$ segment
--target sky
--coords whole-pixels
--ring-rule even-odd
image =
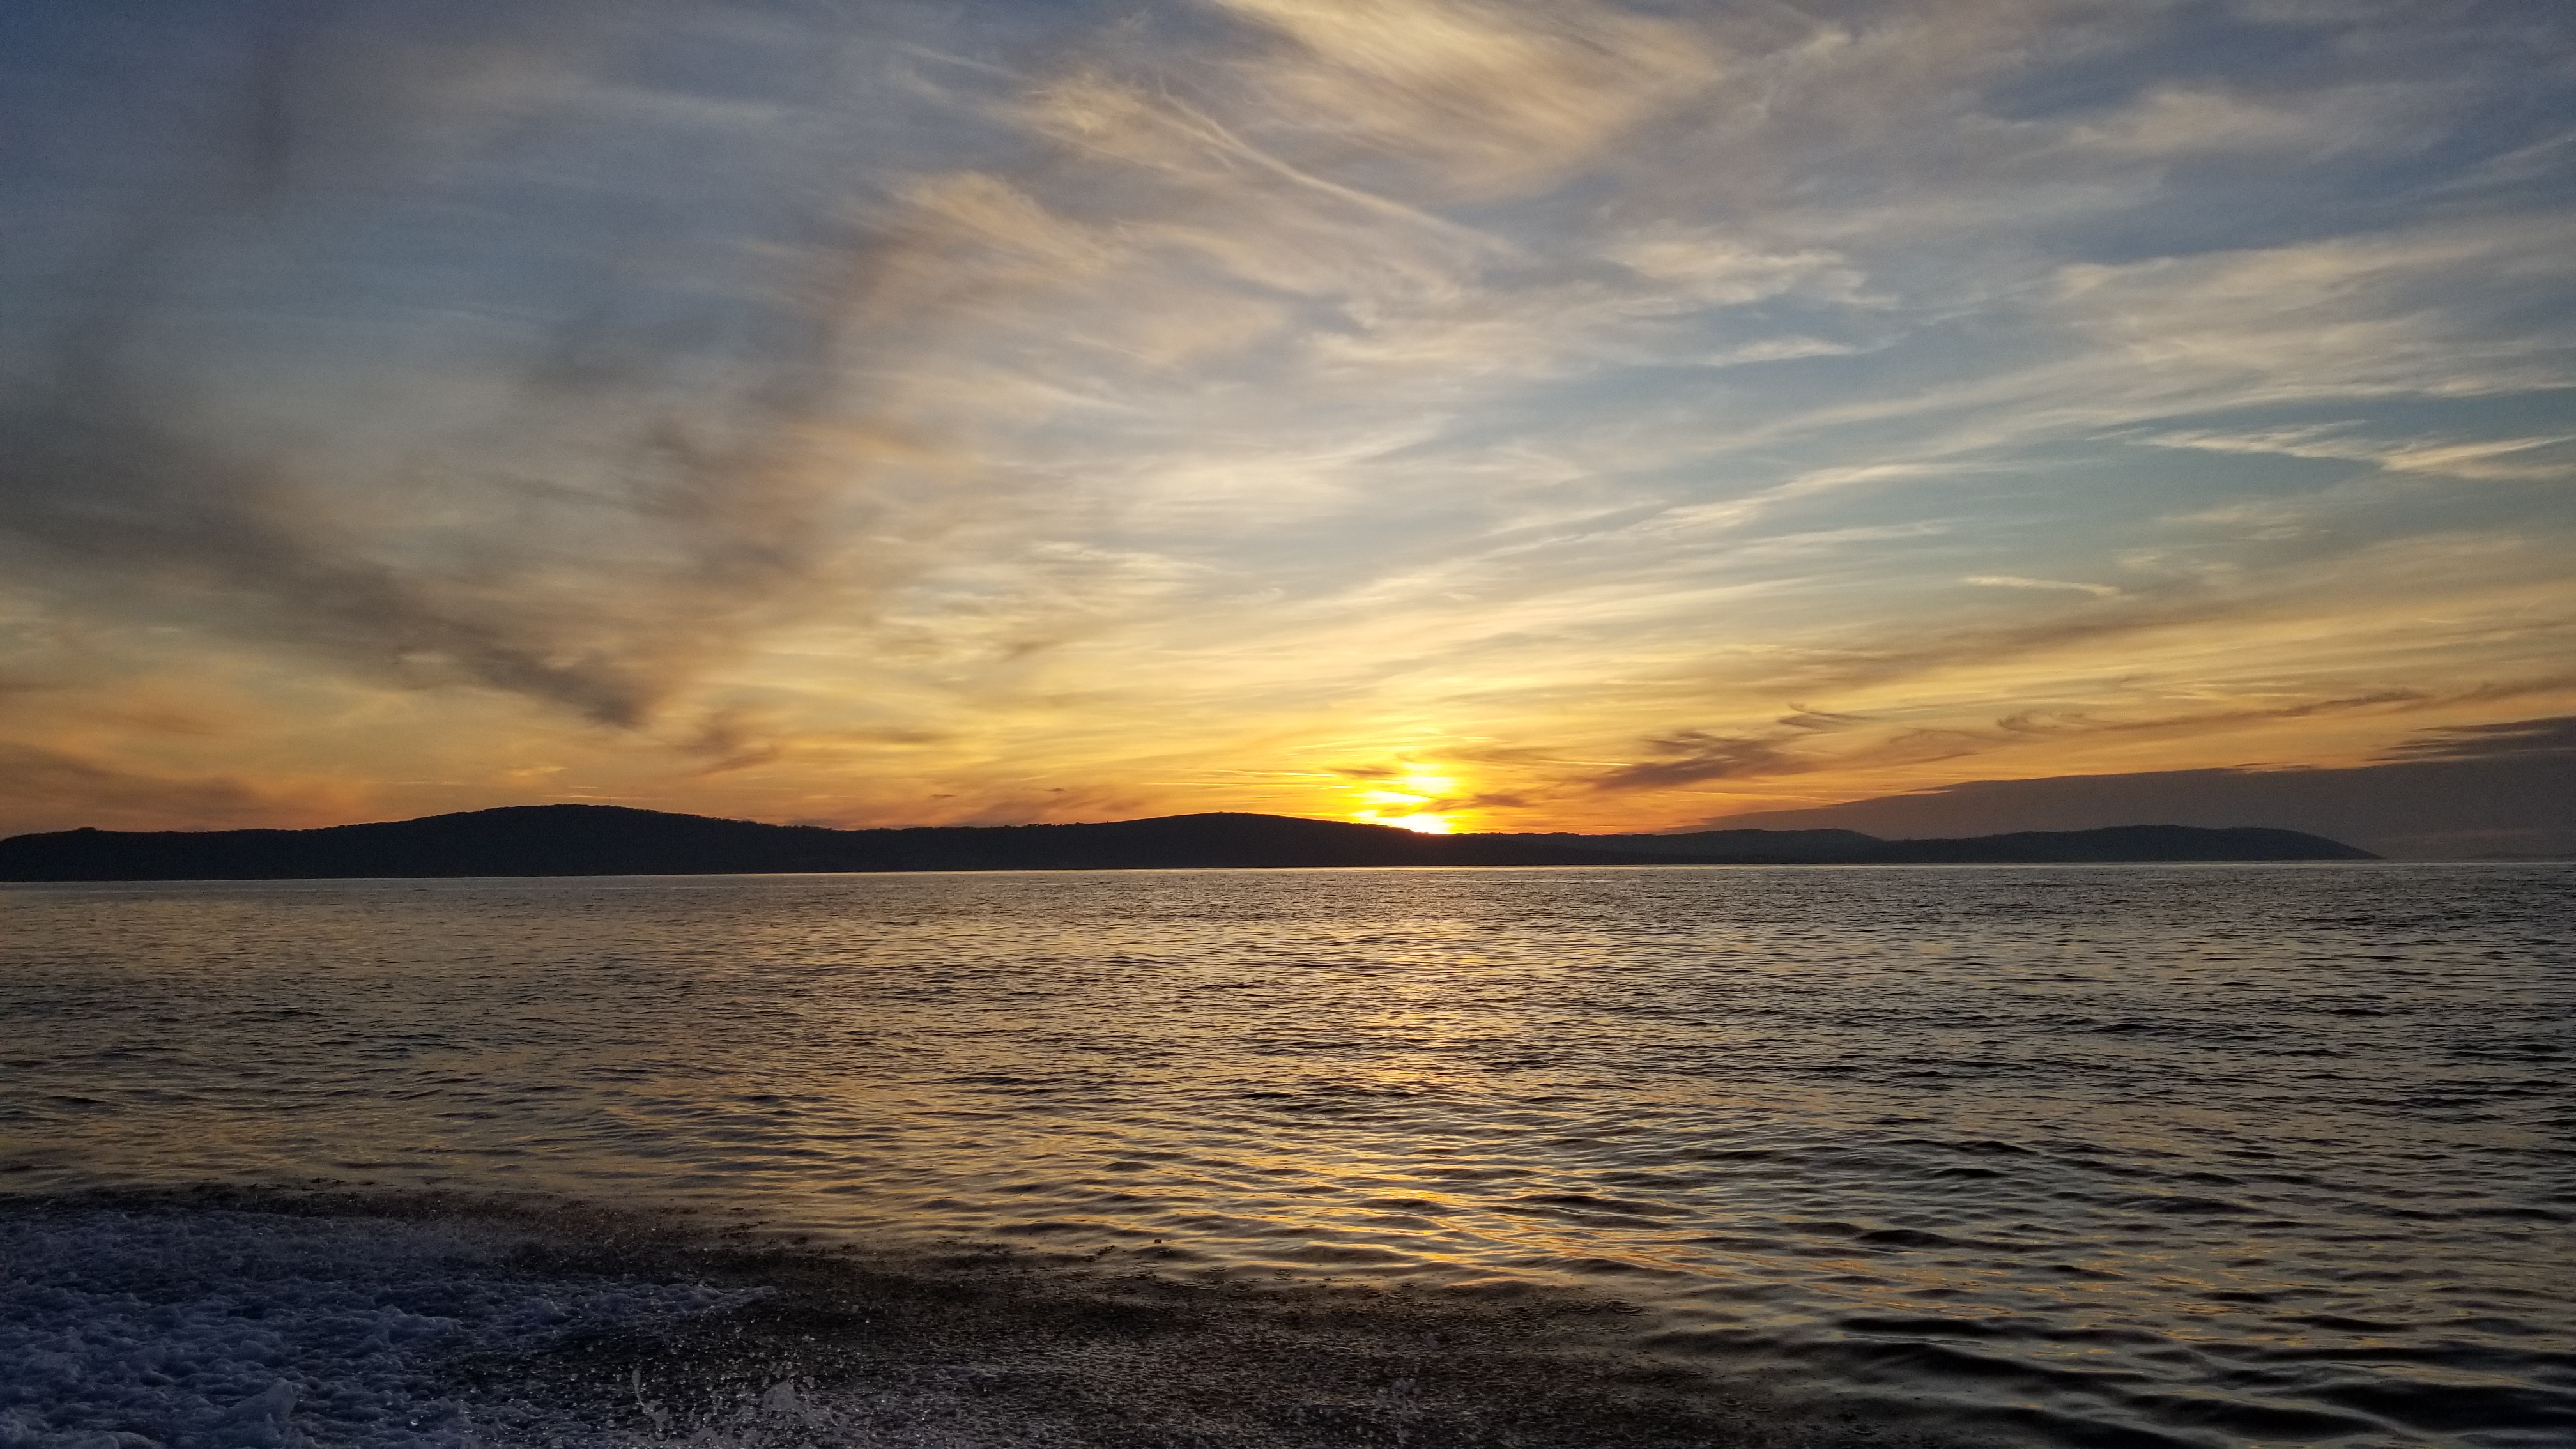
[[[1660,830],[1779,821],[1942,834],[2140,820],[2346,828],[2426,854],[2576,848],[2563,783],[2576,700],[2576,286],[2576,10],[2556,0],[1907,0],[1903,3],[1553,0],[845,0],[28,0],[0,11],[0,545],[0,830],[304,826],[559,800],[843,826],[1091,820],[1240,809],[1458,830]],[[2467,761],[2486,795],[2425,785]]]

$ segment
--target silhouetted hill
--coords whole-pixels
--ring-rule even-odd
[[[2072,832],[2027,832],[1974,838],[1889,840],[1843,829],[1782,830],[1736,829],[1660,835],[1523,834],[1497,838],[1566,844],[1582,849],[1705,864],[2168,862],[2291,860],[2369,860],[2381,857],[2322,837],[2290,830],[2141,825]]]
[[[2367,853],[2299,832],[2148,826],[2059,834],[2037,833],[1955,841],[1887,842],[1845,831],[1727,831],[1671,836],[1486,835],[1430,836],[1382,826],[1241,813],[1208,813],[1099,824],[849,830],[773,825],[592,804],[500,808],[401,821],[299,830],[115,832],[86,829],[0,839],[0,881],[424,877],[1167,868],[2006,861],[2369,859]]]
[[[176,879],[479,876],[1309,866],[1572,864],[1596,862],[1597,854],[1506,840],[1429,836],[1389,827],[1250,814],[1213,813],[1100,824],[850,830],[776,825],[598,805],[502,807],[405,821],[298,830],[151,832],[74,831],[18,836],[0,842],[0,879]]]
[[[1922,839],[1885,842],[1867,858],[1882,862],[2145,862],[2379,859],[2375,854],[2317,836],[2296,831],[2246,827],[2220,829],[2167,825],[2136,825],[2069,832],[2026,832],[1958,839]]]

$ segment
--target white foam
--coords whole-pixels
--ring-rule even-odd
[[[288,1216],[215,1210],[169,1211],[95,1208],[0,1217],[0,1449],[440,1449],[521,1437],[494,1423],[477,1424],[478,1404],[456,1390],[444,1366],[463,1354],[528,1352],[579,1330],[643,1325],[730,1306],[755,1294],[635,1278],[541,1276],[509,1266],[511,1234],[466,1222]]]

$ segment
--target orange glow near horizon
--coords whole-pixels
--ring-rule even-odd
[[[2563,249],[2576,40],[2530,18],[2576,6],[2148,5],[2114,26],[2070,6],[1959,0],[1950,39],[1781,6],[1615,0],[1154,0],[1133,6],[671,5],[650,25],[589,23],[571,0],[376,8],[280,40],[247,6],[72,6],[10,47],[9,74],[76,76],[79,103],[34,107],[18,127],[47,165],[0,168],[0,199],[44,245],[0,250],[0,287],[47,299],[46,325],[0,329],[0,375],[66,379],[5,404],[42,466],[0,494],[0,832],[308,828],[562,802],[845,829],[1055,824],[1242,812],[1463,834],[1822,827],[1946,836],[2131,823],[2270,825],[2467,855],[2576,853],[2552,773],[2576,700],[2576,443],[2563,419],[2576,249]],[[268,115],[284,68],[401,76],[400,86],[300,84],[255,205],[197,225],[198,195],[134,178],[233,176],[240,138],[201,115]],[[64,286],[80,248],[150,273]],[[2433,785],[2474,758],[2513,787]],[[2268,188],[2301,198],[2300,226],[2244,199]],[[2237,55],[2238,10],[2277,38]]]
[[[1400,767],[1403,772],[1376,779],[1360,798],[1364,808],[1351,812],[1351,818],[1359,822],[1390,826],[1427,834],[1448,835],[1458,828],[1441,808],[1443,800],[1458,784],[1451,776],[1432,773],[1408,762]]]

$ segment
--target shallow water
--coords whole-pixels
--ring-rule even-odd
[[[2564,1284],[2576,1280],[2576,1148],[2567,1139],[2575,873],[2563,866],[2301,865],[1193,872],[28,886],[0,889],[0,1189],[26,1196],[180,1182],[419,1184],[693,1206],[873,1243],[964,1235],[1197,1272],[1453,1284],[1571,1283],[1639,1305],[1634,1338],[1657,1352],[1768,1378],[1861,1413],[1920,1414],[2043,1443],[2560,1445],[2576,1440],[2576,1348]]]

